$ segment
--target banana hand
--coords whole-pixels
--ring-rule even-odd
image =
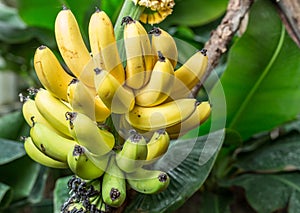
[[[68,164],[67,163],[56,160],[49,157],[40,151],[35,145],[30,137],[27,137],[24,142],[24,147],[26,152],[31,159],[45,166],[52,168],[60,168],[58,169],[68,168]]]
[[[126,174],[127,181],[130,186],[135,190],[141,193],[148,194],[155,194],[160,192],[164,190],[168,187],[170,180],[169,176],[164,172],[156,170],[148,170],[141,168],[138,169],[132,173]]]

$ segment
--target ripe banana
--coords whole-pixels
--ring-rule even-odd
[[[118,80],[111,75],[110,73],[105,70],[101,70],[99,68],[95,69],[95,86],[98,94],[100,98],[104,103],[113,113],[122,114],[128,112],[133,108],[135,103],[135,99],[134,94],[131,88],[129,88],[124,85],[120,84]]]
[[[176,44],[174,38],[167,32],[157,27],[155,27],[148,33],[153,36],[151,36],[151,44],[153,53],[157,54],[159,50],[166,58],[168,58],[171,63],[173,66],[173,68],[175,68],[177,63],[178,57],[178,53]],[[156,55],[155,60],[158,60],[159,56],[160,55]]]
[[[89,26],[89,37],[90,43],[93,59],[96,63],[97,67],[99,67],[106,70],[119,81],[120,84],[123,84],[125,80],[125,74],[123,66],[118,52],[116,40],[115,38],[113,25],[110,19],[105,12],[98,9],[92,14],[90,19]]]
[[[71,111],[71,110],[68,106],[58,99],[54,97],[51,93],[44,89],[39,89],[35,97],[35,103],[37,108],[41,114],[51,125],[64,134],[68,136],[72,137],[69,131],[68,126],[68,122],[65,117],[66,112]]]
[[[206,54],[206,49],[202,49],[190,57],[181,67],[176,70],[174,74],[176,79],[174,83],[173,89],[170,95],[171,98],[176,99],[186,97],[192,88],[199,82],[200,82],[205,73],[207,66],[208,62],[208,58]]]
[[[24,147],[26,152],[31,159],[45,166],[52,168],[60,168],[60,169],[64,168],[68,168],[68,164],[66,162],[62,162],[51,158],[46,155],[39,150],[35,145],[30,137],[26,137],[24,143]]]
[[[169,176],[165,172],[157,170],[147,170],[143,168],[138,168],[137,170],[132,173],[126,174],[127,181],[131,188],[141,193],[148,194],[155,194],[160,192],[164,190],[168,187],[170,180]]]
[[[69,150],[77,143],[73,140],[71,140],[63,137],[59,135],[43,124],[38,122],[34,122],[33,126],[30,130],[30,136],[32,139],[36,147],[42,152],[46,155],[56,160],[64,162],[67,162],[67,157]]]
[[[127,120],[129,124],[138,129],[142,130],[153,131],[166,128],[172,126],[181,122],[188,118],[194,111],[196,107],[197,103],[197,99],[187,98],[183,98],[185,99],[180,99],[165,103],[159,105],[154,107],[144,107],[136,105],[130,112],[125,115]]]
[[[167,152],[170,142],[170,138],[168,134],[165,130],[158,130],[154,132],[152,137],[148,143],[147,144],[147,151],[148,149],[147,157],[145,163],[146,164],[150,164],[154,162],[160,158],[164,154]]]
[[[114,207],[120,207],[124,202],[126,198],[126,182],[124,173],[123,173],[117,165],[114,156],[112,156],[109,163],[107,168],[106,171],[103,176],[102,193],[103,201],[108,205]]]
[[[72,78],[72,76],[67,73],[63,68],[58,60],[52,51],[47,47],[42,45],[36,49],[36,51],[34,55],[34,67],[37,75],[42,85],[55,96],[65,101],[67,101],[67,92],[68,82],[70,82]]]
[[[86,65],[91,59],[90,54],[85,44],[81,35],[79,27],[75,17],[71,11],[65,7],[58,13],[55,22],[55,35],[57,44],[60,52],[66,64],[73,74],[79,79],[81,79],[81,73]],[[85,84],[92,86],[94,82],[84,81]],[[92,71],[90,74],[93,75]]]
[[[150,40],[146,31],[143,27],[139,21],[134,21],[131,17],[127,16],[123,18],[122,23],[125,23],[124,32],[124,45],[126,54],[127,62],[125,72],[126,80],[126,84],[130,87],[134,89],[139,89],[145,85],[148,81],[153,67],[153,59],[152,55],[151,50]]]
[[[95,165],[88,157],[86,153],[88,150],[84,147],[79,145],[75,145],[68,153],[67,160],[69,167],[73,173],[77,175],[79,177],[86,180],[90,180],[95,179],[103,175],[104,171],[102,168],[104,168],[107,166],[102,166],[104,165],[108,163],[108,158],[105,156],[103,156],[103,160],[101,162],[103,165],[100,166],[99,165]]]
[[[72,107],[73,111],[79,112],[86,115],[92,119],[93,120],[99,122],[104,122],[106,118],[110,115],[110,111],[105,105],[100,98],[98,98],[92,93],[97,93],[95,92],[91,91],[95,89],[87,87],[83,82],[75,78],[69,83],[67,95],[68,97],[68,101]]]
[[[69,121],[69,130],[72,135],[79,144],[83,146],[92,153],[98,155],[104,155],[111,151],[115,144],[115,140],[113,134],[106,130],[98,128],[97,123],[92,120],[87,116],[81,113],[77,112],[67,112],[66,117]]]
[[[195,128],[207,120],[210,115],[211,111],[211,104],[210,106],[209,102],[206,101],[204,102],[200,102],[196,108],[196,110],[185,120],[183,122],[167,128],[166,129],[171,139],[173,139],[177,138],[182,135]]]
[[[26,99],[22,106],[22,110],[23,116],[28,125],[31,127],[33,126],[33,120],[32,120],[33,118],[35,122],[37,122],[41,123],[45,125],[53,131],[60,135],[61,136],[65,137],[69,137],[58,130],[49,123],[41,114],[38,110],[36,106],[35,101],[29,98],[26,98]]]
[[[141,135],[134,131],[126,140],[124,143],[121,151],[117,153],[116,157],[116,161],[119,168],[125,172],[129,173],[134,171],[138,168],[143,166],[143,164],[147,157],[147,144],[145,138]]]
[[[135,91],[135,95],[136,97],[135,101],[137,105],[144,106],[155,106],[160,104],[164,102],[169,96],[171,92],[174,82],[174,74],[173,67],[168,58],[165,58],[161,52],[158,52],[158,60],[155,64],[149,81],[142,89]]]

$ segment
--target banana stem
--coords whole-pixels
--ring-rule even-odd
[[[123,17],[128,16],[129,16],[135,20],[139,20],[140,15],[141,15],[145,8],[138,5],[135,5],[133,1],[131,0],[125,0],[122,7],[114,26],[115,36],[117,41],[123,38],[123,30],[122,21]]]

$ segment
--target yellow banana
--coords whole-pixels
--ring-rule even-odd
[[[169,176],[165,172],[157,170],[147,170],[143,168],[138,168],[137,170],[132,173],[126,174],[127,181],[131,188],[141,193],[146,194],[155,194],[160,192],[164,190],[168,187],[170,180]]]
[[[103,174],[102,195],[103,201],[108,205],[114,207],[120,207],[124,202],[126,198],[126,182],[124,173],[120,169],[117,165],[114,156],[112,156],[109,163],[105,173]]]
[[[96,90],[100,98],[104,103],[113,113],[122,114],[128,112],[133,108],[135,103],[135,99],[134,94],[131,88],[126,87],[126,86],[121,84],[109,73],[105,70],[101,70],[99,68],[95,69],[95,84]]]
[[[170,142],[170,138],[168,134],[165,130],[158,130],[154,132],[152,137],[148,143],[147,144],[147,148],[148,152],[145,164],[150,164],[154,162],[160,158],[161,157],[167,152]]]
[[[132,132],[132,134],[126,139],[125,143],[124,143],[121,151],[117,153],[116,157],[116,161],[119,168],[125,172],[129,173],[134,171],[138,168],[142,166],[144,162],[147,157],[147,146],[145,138],[141,135],[136,132]]]
[[[91,180],[99,177],[103,175],[105,170],[101,169],[106,167],[107,166],[102,166],[107,164],[108,160],[107,156],[103,156],[103,160],[101,161],[102,165],[95,165],[88,157],[89,156],[85,153],[89,151],[84,147],[79,145],[75,145],[68,153],[67,160],[69,167],[73,173],[77,175],[79,177],[86,180]]]
[[[124,45],[127,59],[126,64],[125,74],[126,78],[126,84],[130,87],[134,89],[139,89],[145,85],[149,80],[153,65],[151,49],[150,40],[146,31],[143,27],[139,21],[135,21],[130,17],[128,16],[123,18],[122,23],[125,23],[124,32]]]
[[[205,73],[207,67],[208,61],[208,60],[205,49],[202,49],[190,57],[181,67],[176,70],[174,74],[176,79],[174,83],[173,89],[170,95],[171,99],[176,99],[186,97],[192,88],[199,82],[200,82]]]
[[[177,63],[178,57],[178,53],[176,44],[174,38],[167,32],[157,27],[155,27],[148,33],[153,36],[151,36],[151,44],[153,53],[157,54],[159,50],[166,58],[168,58],[171,63],[173,66],[173,68],[175,68]],[[156,55],[155,60],[158,60],[159,56],[160,55]]]
[[[72,137],[70,133],[69,132],[68,125],[69,127],[68,122],[65,117],[66,112],[71,111],[70,107],[69,107],[46,90],[44,89],[39,89],[35,97],[35,103],[38,110],[41,114],[51,125],[64,134]]]
[[[97,65],[97,67],[101,67],[101,68],[106,70],[119,81],[120,84],[123,84],[125,80],[125,72],[118,52],[117,45],[114,33],[114,28],[112,23],[110,19],[105,12],[98,9],[92,14],[90,19],[89,26],[89,37],[91,49],[93,56],[93,58]]]
[[[48,47],[44,46],[39,46],[41,47],[38,47],[34,55],[34,67],[37,75],[42,85],[55,96],[65,101],[67,101],[67,92],[68,82],[70,82],[72,78],[72,76],[67,73],[63,68],[58,60],[54,54]]]
[[[58,168],[62,169],[64,168],[68,168],[68,164],[67,163],[56,160],[49,157],[40,151],[35,145],[30,137],[27,137],[24,142],[24,147],[26,152],[30,158],[38,163],[51,168]]]
[[[72,12],[68,9],[64,7],[58,14],[55,21],[55,35],[57,44],[60,52],[66,64],[73,74],[79,79],[81,79],[81,73],[86,65],[91,59],[90,54],[82,38],[78,24]],[[93,82],[84,81],[85,84],[92,86]],[[90,73],[92,76],[93,74],[91,71]]]
[[[100,129],[97,125],[97,123],[92,120],[87,116],[81,113],[77,112],[66,112],[66,116],[69,121],[69,130],[70,132],[78,143],[83,146],[92,153],[98,155],[102,155],[106,154],[111,151],[115,144],[115,140],[113,134],[106,130]]]
[[[207,120],[207,119],[210,115],[211,111],[211,104],[210,106],[209,102],[206,101],[204,102],[200,102],[196,108],[196,109],[192,114],[192,115],[182,122],[173,126],[166,128],[166,130],[170,136],[170,138],[175,139],[200,125]]]
[[[138,129],[142,130],[153,131],[166,128],[173,125],[177,124],[183,121],[189,117],[194,111],[196,107],[197,103],[197,99],[187,98],[183,98],[185,99],[180,99],[158,105],[154,107],[144,107],[136,105],[129,113],[126,113],[126,119],[130,125]]]
[[[106,118],[110,115],[110,111],[105,105],[100,98],[98,98],[92,93],[97,93],[95,92],[91,91],[95,89],[87,87],[83,82],[78,80],[79,79],[74,79],[69,83],[67,95],[68,95],[68,101],[72,107],[73,111],[79,112],[86,115],[92,119],[98,122],[104,122]]]
[[[137,105],[144,106],[154,106],[158,105],[162,103],[167,99],[171,92],[174,82],[174,74],[173,67],[169,60],[163,56],[161,52],[158,53],[159,57],[158,60],[155,64],[149,81],[142,89],[135,91],[135,95],[136,97],[135,101]]]
[[[64,137],[70,137],[61,132],[50,124],[41,114],[37,108],[34,100],[30,99],[31,98],[26,98],[26,99],[22,106],[22,110],[23,116],[28,125],[31,127],[33,126],[33,118],[35,122],[37,122],[41,123],[45,125],[53,131],[60,135]]]
[[[77,143],[73,140],[62,137],[43,124],[38,122],[34,122],[33,126],[30,130],[30,136],[32,139],[34,143],[39,149],[41,151],[46,155],[56,160],[64,162],[67,162],[67,157],[69,150]]]

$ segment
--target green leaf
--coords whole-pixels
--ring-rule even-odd
[[[243,35],[232,47],[229,54],[228,65],[221,79],[221,83],[223,87],[226,98],[227,116],[227,127],[235,130],[239,132],[244,140],[256,133],[272,129],[276,126],[292,119],[299,113],[300,91],[300,50],[288,35],[275,9],[270,1],[256,1],[251,10],[248,27],[246,31]],[[215,98],[218,98],[219,93],[213,90],[211,95]]]
[[[117,18],[124,1],[125,0],[102,0],[101,3],[101,10],[105,11],[107,14],[111,19],[112,23],[116,23],[115,22]]]
[[[295,207],[299,206],[300,200],[300,173],[287,173],[285,174],[246,174],[233,179],[228,181],[221,185],[228,186],[239,186],[245,189],[246,198],[254,210],[259,213],[268,213],[276,211],[276,210],[285,208],[289,203],[288,212],[297,212],[299,209],[296,211],[292,211]]]
[[[229,195],[223,196],[211,193],[212,192],[205,191],[205,192],[201,194],[201,202],[202,200],[199,210],[200,208],[200,212],[219,213],[230,213],[229,202],[230,202],[232,198]]]
[[[0,117],[0,138],[4,138],[14,140],[19,140],[20,134],[19,134],[25,124],[26,124],[21,111],[17,111],[10,113]]]
[[[193,194],[199,189],[206,179],[214,163],[223,141],[219,137],[224,135],[224,131],[219,131],[213,133],[208,136],[202,137],[195,139],[177,140],[172,142],[167,153],[154,165],[154,169],[160,169],[164,171],[167,171],[171,181],[169,187],[164,191],[155,195],[151,195],[137,194],[126,209],[125,212],[172,212],[180,206]]]
[[[69,180],[72,176],[67,176],[65,177],[59,178],[56,182],[54,192],[54,213],[59,213],[61,212],[61,208],[63,204],[69,197],[70,196],[69,191],[67,184]]]
[[[199,26],[210,22],[216,19],[222,15],[225,11],[229,0],[213,0],[209,1],[201,0],[177,0],[175,5],[173,9],[173,13],[169,16],[167,18],[164,22],[170,25],[176,24],[180,25],[193,26]]]
[[[0,165],[2,165],[8,163],[17,159],[25,155],[26,155],[26,153],[25,151],[22,143],[17,142],[0,138]]]
[[[3,208],[6,208],[8,206],[12,199],[12,191],[10,187],[11,186],[9,186],[5,184],[0,182],[0,211],[2,207]]]
[[[32,161],[27,155],[23,157],[9,163],[0,166],[0,182],[2,182],[6,184],[12,188],[13,192],[13,200],[16,200],[24,198],[29,196],[35,184],[38,177],[41,166],[38,164]]]
[[[267,172],[274,171],[278,172],[283,171],[300,170],[300,136],[298,133],[297,135],[287,136],[283,138],[278,139],[277,141],[273,141],[272,144],[265,145],[264,147],[260,148],[248,155],[238,158],[236,165],[239,168],[246,171],[262,171]]]

